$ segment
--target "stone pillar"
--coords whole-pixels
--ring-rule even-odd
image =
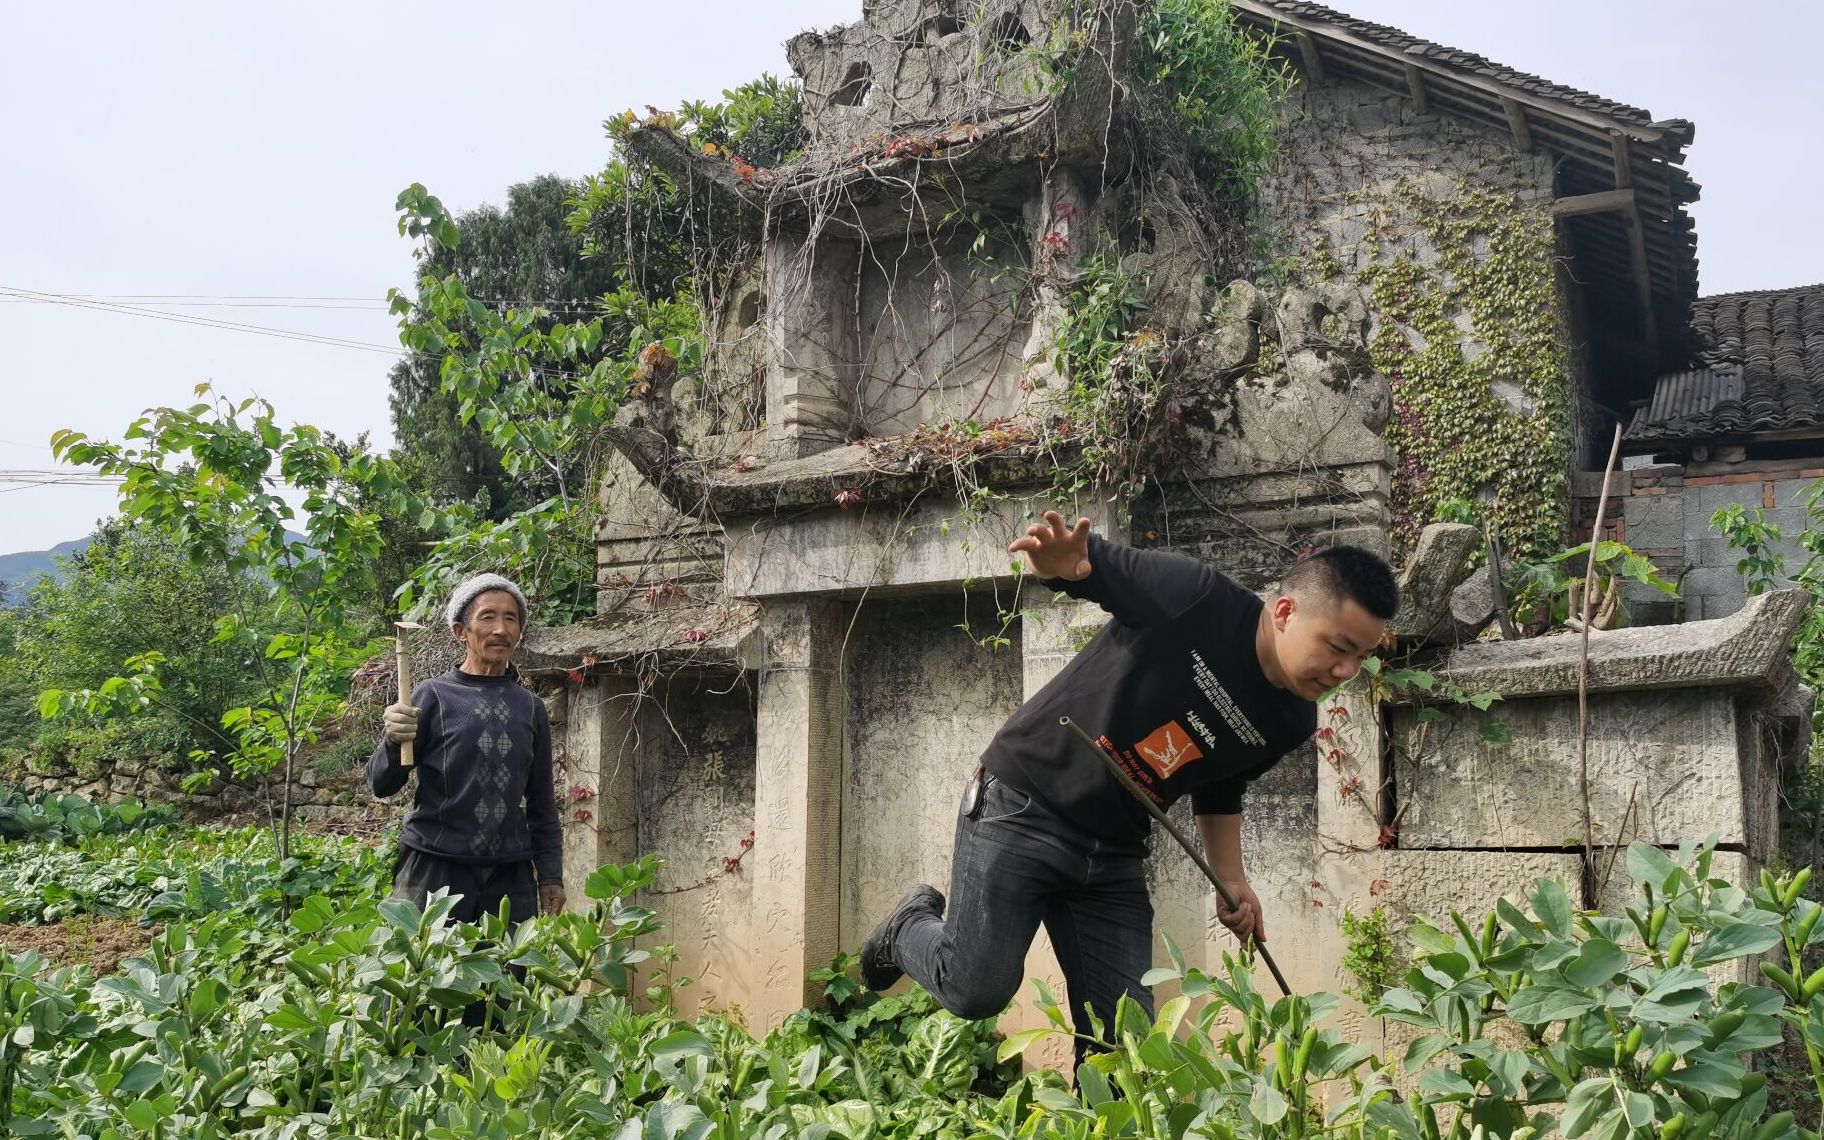
[[[1064,321],[1069,284],[1082,267],[1089,231],[1089,199],[1081,180],[1070,166],[1056,163],[1045,171],[1031,251],[1037,285],[1029,334],[1022,350],[1023,379],[1030,394],[1032,414],[1043,416],[1058,411],[1067,383],[1052,363],[1059,331]]]
[[[786,1015],[815,1001],[818,989],[805,981],[808,971],[828,966],[839,947],[840,812],[844,715],[840,660],[849,607],[826,599],[770,603],[761,615],[764,658],[760,673],[756,721],[755,844],[752,881],[757,985],[751,1027],[757,1035],[778,1024]]]
[[[605,674],[568,690],[564,724],[553,726],[558,749],[557,795],[564,839],[563,860],[567,895],[572,909],[587,905],[584,886],[589,875],[605,863],[627,863],[638,857],[638,812],[635,782],[639,745],[636,727],[638,704],[637,684],[632,678]]]
[[[853,244],[827,240],[809,242],[778,236],[767,243],[765,257],[768,294],[765,319],[770,352],[766,391],[767,449],[780,457],[801,457],[846,442],[852,425],[856,377],[859,371],[858,319],[855,311],[860,254]]]

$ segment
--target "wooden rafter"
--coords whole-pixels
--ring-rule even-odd
[[[1628,211],[1624,216],[1629,240],[1633,279],[1641,315],[1640,330],[1642,338],[1649,344],[1656,344],[1658,340],[1652,285],[1647,256],[1643,221],[1637,208]]]
[[[1423,115],[1429,113],[1429,99],[1423,71],[1412,64],[1404,64],[1404,70],[1409,91],[1416,113]]]
[[[1628,135],[1619,129],[1612,129],[1608,132],[1611,142],[1615,183],[1616,189],[1632,188],[1633,182],[1630,143]]]
[[[1555,218],[1563,218],[1617,211],[1632,211],[1637,207],[1634,191],[1628,188],[1557,198],[1552,204],[1552,213]]]
[[[1517,148],[1524,152],[1530,152],[1533,148],[1533,138],[1525,107],[1515,99],[1502,95],[1500,100]]]
[[[1310,84],[1314,86],[1324,82],[1324,68],[1315,37],[1308,32],[1300,30],[1295,35],[1305,76]]]

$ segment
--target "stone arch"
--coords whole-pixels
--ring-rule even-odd
[[[1010,54],[1024,50],[1031,42],[1031,33],[1017,13],[1011,10],[1002,13],[991,21],[986,30],[986,42],[991,48]]]
[[[871,66],[866,60],[849,65],[842,82],[830,97],[830,105],[837,106],[862,107],[872,92],[874,85]]]

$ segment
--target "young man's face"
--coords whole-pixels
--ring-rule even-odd
[[[1287,690],[1312,701],[1353,677],[1381,642],[1387,624],[1351,599],[1335,599],[1312,593],[1278,597],[1272,605],[1275,656]]]

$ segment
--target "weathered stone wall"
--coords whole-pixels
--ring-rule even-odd
[[[848,640],[844,669],[848,699],[842,819],[842,943],[854,947],[913,882],[929,882],[947,892],[957,807],[965,779],[993,734],[1022,701],[1021,632],[1017,619],[1007,631],[1005,647],[983,648],[974,638],[1002,634],[993,596],[958,592],[944,595],[869,601],[860,608]]]
[[[193,769],[164,767],[150,761],[110,760],[89,773],[70,770],[24,771],[12,782],[28,794],[74,794],[97,803],[117,803],[130,799],[173,805],[191,822],[208,823],[231,817],[264,816],[283,799],[284,781],[279,774],[266,781],[220,777],[194,791],[184,791],[183,782]],[[298,765],[290,788],[295,820],[305,822],[364,826],[403,815],[400,805],[376,802],[365,785],[364,756],[354,766],[329,774],[320,773],[308,756]]]
[[[1824,461],[1813,458],[1782,461],[1701,462],[1647,465],[1616,473],[1611,483],[1605,535],[1626,543],[1655,563],[1662,576],[1681,585],[1677,600],[1637,583],[1625,583],[1624,597],[1636,624],[1723,617],[1738,611],[1747,597],[1744,579],[1736,567],[1742,553],[1732,549],[1710,522],[1716,511],[1734,505],[1762,509],[1766,521],[1780,528],[1783,540],[1774,548],[1786,559],[1787,585],[1809,557],[1798,542],[1810,525],[1803,496],[1824,475]],[[1578,512],[1585,529],[1593,522],[1600,472],[1580,478]]]
[[[1377,260],[1374,206],[1397,204],[1410,186],[1435,199],[1460,193],[1461,184],[1511,192],[1524,204],[1550,200],[1553,162],[1548,154],[1518,152],[1508,135],[1478,131],[1435,113],[1419,114],[1408,96],[1332,77],[1320,85],[1298,84],[1291,94],[1278,140],[1278,160],[1260,189],[1261,212],[1295,244],[1320,233],[1346,278],[1359,279],[1360,271]],[[1420,219],[1406,217],[1405,250],[1422,261],[1436,261],[1436,252],[1412,224]]]
[[[1029,251],[1004,241],[988,241],[973,249],[975,235],[964,228],[937,240],[914,235],[901,242],[878,242],[861,266],[859,296],[861,314],[858,413],[868,435],[891,436],[911,431],[921,423],[991,419],[1016,413],[1021,405],[1022,349],[1031,321],[1019,299],[1025,288],[1023,266]],[[985,259],[1000,264],[1000,273],[983,273]]]
[[[1372,363],[1391,383],[1394,405],[1387,435],[1400,457],[1391,497],[1397,548],[1404,549],[1443,501],[1476,500],[1500,519],[1509,547],[1522,552],[1557,543],[1567,522],[1575,358],[1564,325],[1565,298],[1555,268],[1551,156],[1518,151],[1508,135],[1480,132],[1434,113],[1419,114],[1408,97],[1333,78],[1315,87],[1300,83],[1289,102],[1276,168],[1261,189],[1261,205],[1284,272],[1296,281],[1339,284],[1359,291],[1368,309]]]
[[[754,828],[754,704],[751,690],[703,677],[676,677],[658,687],[640,706],[636,775],[640,850],[659,853],[666,861],[651,903],[662,910],[669,927],[659,940],[673,945],[680,956],[676,973],[696,982],[678,995],[681,1008],[693,1009],[751,990],[754,936],[751,898],[740,873],[725,873],[725,860],[743,857],[743,841]]]

